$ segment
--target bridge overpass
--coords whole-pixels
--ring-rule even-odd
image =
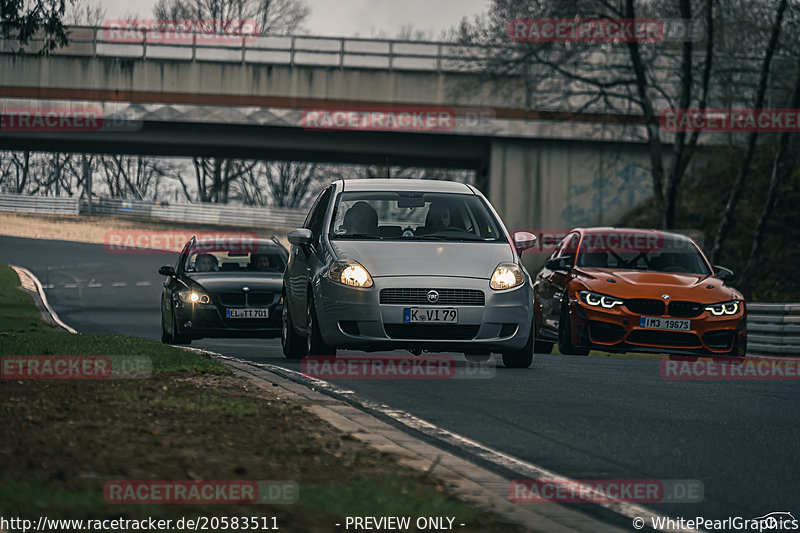
[[[613,223],[651,195],[647,150],[637,118],[600,113],[572,113],[566,109],[526,109],[526,81],[520,77],[488,79],[476,70],[477,50],[445,44],[337,38],[260,36],[245,43],[155,43],[145,35],[139,42],[116,42],[101,28],[72,28],[70,45],[50,55],[12,53],[16,43],[3,42],[0,55],[0,99],[5,110],[32,107],[98,108],[105,120],[103,128],[81,131],[35,128],[0,131],[0,148],[165,155],[225,156],[247,158],[384,164],[387,156],[392,164],[474,169],[480,184],[511,228],[565,229],[576,225]],[[444,115],[447,119],[437,127],[320,127],[308,114],[344,111],[350,118],[371,113]]]

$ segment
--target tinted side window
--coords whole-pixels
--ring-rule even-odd
[[[314,242],[318,242],[324,225],[324,221],[331,194],[331,188],[329,187],[319,196],[310,214],[306,224],[306,228],[311,230],[313,234]]]

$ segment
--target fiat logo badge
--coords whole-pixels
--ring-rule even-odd
[[[427,301],[430,303],[435,303],[439,300],[440,296],[438,292],[434,290],[430,290],[427,294]]]

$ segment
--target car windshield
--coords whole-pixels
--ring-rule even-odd
[[[215,273],[240,272],[283,273],[287,262],[283,252],[275,246],[259,247],[249,251],[244,249],[232,251],[228,249],[210,249],[201,246],[190,250],[184,262],[184,271],[191,273]]]
[[[333,239],[418,240],[467,241],[498,241],[506,239],[497,221],[480,197],[472,194],[385,192],[343,192],[338,198],[330,233]]]
[[[652,233],[635,233],[616,232],[612,233],[587,233],[583,238],[577,260],[577,267],[606,268],[709,275],[711,271],[698,248],[692,241],[682,237]]]

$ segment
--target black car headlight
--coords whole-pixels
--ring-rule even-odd
[[[201,292],[195,291],[185,290],[177,293],[177,297],[184,303],[189,304],[210,304],[210,297],[206,294]]]
[[[740,302],[736,300],[725,302],[705,306],[704,310],[711,312],[713,316],[732,315],[738,313],[740,306]]]
[[[610,296],[586,290],[578,292],[580,299],[589,306],[598,307],[602,307],[608,309],[614,308],[615,306],[624,304],[623,300]]]

